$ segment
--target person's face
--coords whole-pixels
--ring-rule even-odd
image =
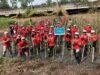
[[[78,35],[75,35],[75,38],[78,38]]]
[[[8,34],[8,33],[4,35],[6,36],[10,35]]]
[[[86,35],[86,32],[82,33]]]
[[[22,39],[22,42],[26,41],[24,40],[26,39]]]

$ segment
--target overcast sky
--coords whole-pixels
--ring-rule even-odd
[[[33,5],[38,5],[46,2],[47,0],[34,0]],[[21,3],[19,1],[17,5],[18,8],[21,7]],[[11,5],[10,0],[8,0],[8,2],[10,6],[13,6]],[[53,2],[56,2],[57,0],[52,0]],[[58,1],[60,1],[58,0]]]

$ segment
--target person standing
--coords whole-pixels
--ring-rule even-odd
[[[51,34],[53,33],[49,33],[48,38],[47,36],[47,40],[49,51],[49,57],[52,57],[53,55],[54,50],[53,52],[54,49],[54,45],[55,47],[54,40],[55,40],[53,35]]]
[[[73,51],[76,61],[79,63],[81,62],[81,52],[80,54],[81,46],[81,41],[79,37],[79,33],[77,31],[74,35],[74,38],[72,39]]]
[[[9,51],[11,56],[12,56],[11,43],[11,38],[8,33],[9,32],[4,32],[4,36],[2,38],[3,50],[3,57],[7,56],[6,55],[6,52]]]

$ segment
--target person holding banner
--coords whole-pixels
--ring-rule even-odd
[[[70,29],[68,27],[67,32],[65,36],[66,45],[68,50],[71,48],[71,36]]]
[[[80,54],[81,46],[81,41],[79,37],[79,33],[77,31],[74,35],[74,38],[72,39],[73,51],[76,61],[79,63],[81,62],[81,52]]]

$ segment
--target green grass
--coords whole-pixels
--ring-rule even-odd
[[[9,23],[15,22],[14,21],[14,20],[10,18],[2,18],[4,17],[0,18],[0,29],[4,29],[8,27]]]

